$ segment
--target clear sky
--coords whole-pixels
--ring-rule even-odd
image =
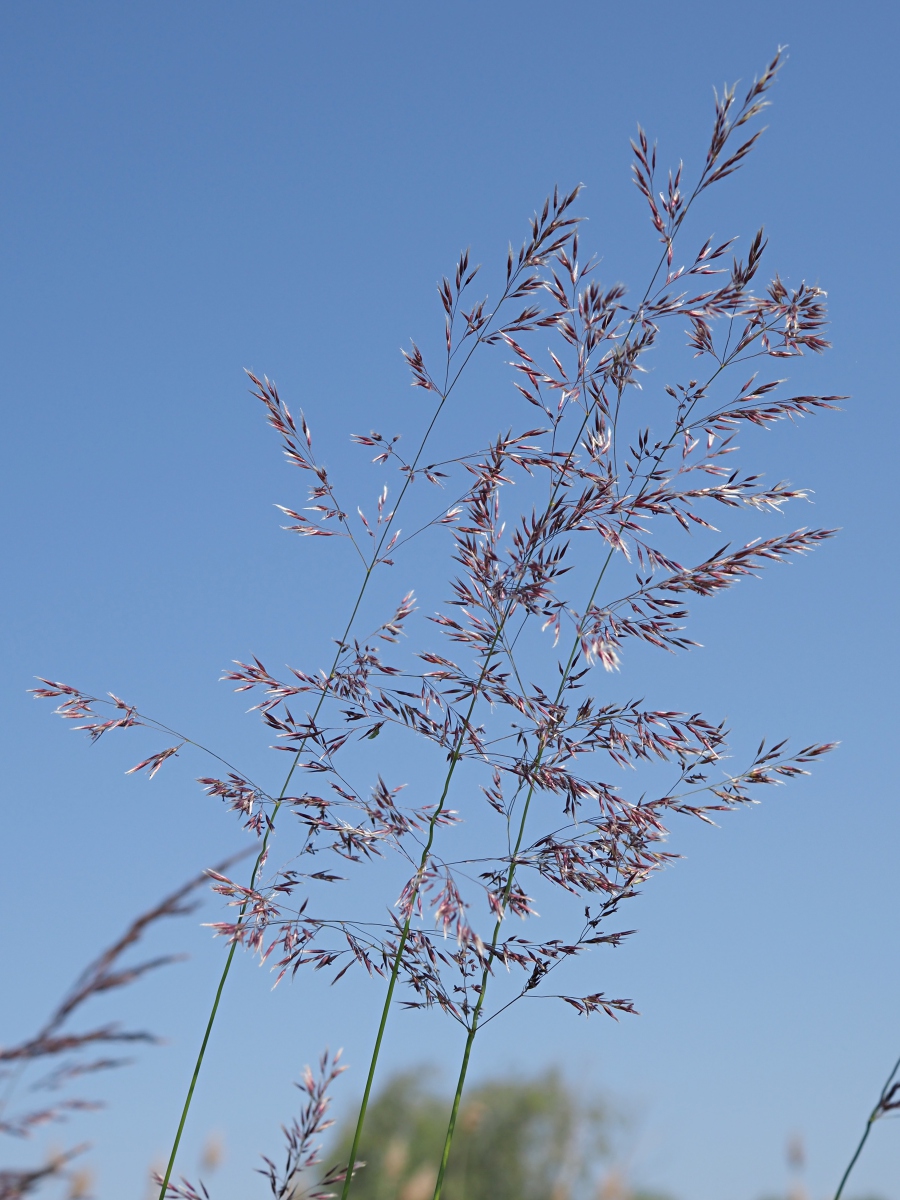
[[[241,842],[234,823],[190,781],[208,767],[181,760],[151,782],[123,776],[146,741],[86,744],[24,695],[37,673],[120,694],[266,772],[268,737],[217,676],[233,657],[316,666],[353,583],[344,559],[281,533],[274,505],[302,496],[247,390],[242,368],[268,373],[308,416],[336,471],[360,469],[346,435],[372,426],[403,430],[418,416],[398,347],[441,328],[434,283],[469,243],[476,261],[497,262],[551,187],[584,181],[588,238],[609,277],[630,280],[652,245],[641,200],[629,181],[629,139],[638,120],[660,141],[663,160],[695,169],[708,141],[714,84],[753,77],[781,43],[790,46],[763,140],[747,167],[712,200],[697,228],[746,239],[765,223],[772,262],[792,284],[805,277],[828,290],[835,350],[816,363],[790,364],[806,390],[853,394],[844,411],[757,440],[767,472],[815,490],[813,524],[842,527],[841,536],[811,557],[739,588],[699,611],[693,632],[705,648],[640,681],[724,717],[747,735],[843,742],[812,777],[709,829],[682,829],[672,844],[686,859],[653,881],[628,917],[641,933],[604,966],[603,990],[634,997],[643,1015],[618,1023],[525,1005],[483,1037],[476,1074],[561,1062],[579,1085],[605,1091],[633,1116],[624,1148],[634,1179],[685,1200],[751,1200],[786,1189],[785,1144],[796,1133],[806,1140],[811,1195],[829,1194],[900,1043],[897,888],[900,823],[895,782],[897,327],[896,7],[885,3],[635,3],[235,3],[7,4],[2,20],[3,302],[3,799],[0,1042],[26,1035],[81,966],[137,911]],[[357,982],[330,990],[318,976],[272,992],[268,975],[244,959],[232,979],[186,1141],[182,1167],[193,1173],[204,1138],[221,1131],[227,1165],[209,1180],[220,1200],[250,1195],[255,1154],[278,1151],[278,1126],[295,1102],[290,1080],[325,1044],[345,1046],[344,1101],[360,1087],[381,988]],[[102,1087],[111,1107],[49,1137],[93,1140],[99,1200],[138,1199],[171,1134],[223,948],[192,921],[156,939],[192,957],[106,1011],[148,1023],[168,1041]],[[386,1069],[429,1060],[449,1074],[459,1052],[457,1031],[439,1017],[398,1017],[389,1030]],[[875,1130],[850,1194],[900,1200],[900,1127],[887,1121]]]

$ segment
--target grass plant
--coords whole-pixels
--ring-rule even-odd
[[[825,350],[825,295],[813,285],[788,288],[774,271],[760,287],[767,241],[761,229],[737,258],[732,237],[718,244],[691,231],[705,193],[742,168],[763,130],[758,125],[784,57],[780,50],[740,98],[734,86],[716,95],[711,137],[693,175],[680,164],[661,178],[655,149],[641,128],[633,144],[633,178],[649,214],[654,249],[632,301],[624,283],[600,281],[600,261],[584,252],[578,186],[550,195],[496,274],[496,302],[476,291],[483,275],[466,250],[438,287],[443,327],[438,351],[406,350],[413,386],[429,401],[407,457],[398,435],[354,434],[380,474],[374,507],[357,504],[355,471],[338,483],[317,456],[305,414],[295,418],[273,381],[250,374],[252,388],[290,463],[310,480],[306,506],[279,506],[297,537],[337,538],[359,564],[359,582],[329,664],[275,676],[256,658],[225,673],[239,692],[254,692],[265,729],[288,758],[280,786],[268,789],[216,754],[226,770],[199,783],[235,811],[256,842],[255,863],[245,884],[219,869],[209,873],[235,914],[214,927],[230,943],[160,1186],[160,1198],[206,1194],[171,1177],[220,1002],[238,946],[272,962],[280,980],[303,968],[334,969],[335,982],[354,966],[385,980],[378,1028],[346,1157],[310,1193],[353,1195],[385,1030],[395,1007],[440,1009],[463,1030],[459,1071],[432,1192],[438,1200],[447,1180],[478,1032],[517,1002],[559,999],[581,1016],[632,1014],[632,999],[566,988],[565,965],[590,951],[618,946],[632,932],[618,927],[618,909],[676,855],[664,845],[673,819],[702,819],[753,802],[759,790],[803,774],[832,744],[761,743],[734,767],[729,732],[719,719],[637,699],[618,683],[628,653],[690,651],[688,601],[714,596],[768,567],[814,550],[835,531],[804,526],[770,531],[764,524],[809,499],[806,490],[736,465],[736,434],[835,408],[843,397],[790,391],[780,374],[788,361]],[[132,768],[153,775],[175,754],[205,748],[125,701],[46,680],[38,691],[95,740],[111,731],[143,726],[176,739]],[[310,1168],[338,1066],[328,1057],[303,1084],[309,1105],[289,1136],[285,1170],[266,1169],[273,1196],[293,1197],[297,1174]],[[456,404],[475,357],[507,355],[515,387],[487,390],[464,450]],[[385,611],[381,576],[425,562],[420,592],[442,606],[429,617],[411,590]],[[536,894],[563,896],[569,905],[550,935],[512,932],[510,918],[532,921]],[[347,871],[372,894],[364,916],[340,907]],[[412,804],[402,803],[404,765],[426,764]],[[390,919],[372,921],[384,901],[385,863],[394,886]]]

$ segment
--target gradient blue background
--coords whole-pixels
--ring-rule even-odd
[[[836,350],[802,370],[803,388],[854,394],[845,410],[759,441],[769,473],[815,489],[815,522],[844,529],[822,552],[702,608],[694,629],[705,650],[659,667],[660,692],[695,700],[748,733],[842,740],[842,749],[805,781],[712,829],[682,829],[675,845],[687,858],[654,882],[628,916],[642,932],[609,963],[609,992],[634,996],[643,1015],[619,1024],[526,1004],[482,1038],[478,1073],[562,1063],[578,1086],[606,1091],[632,1118],[620,1150],[635,1180],[688,1200],[747,1200],[786,1189],[785,1141],[798,1132],[808,1145],[807,1186],[817,1199],[832,1190],[900,1041],[897,892],[895,545],[897,257],[896,8],[885,3],[690,3],[211,4],[193,3],[6,5],[2,15],[3,603],[2,1033],[4,1043],[28,1033],[81,966],[137,911],[240,842],[235,826],[190,780],[207,767],[180,761],[151,782],[122,776],[148,743],[122,738],[91,749],[24,694],[36,673],[118,692],[266,771],[266,736],[216,676],[234,656],[315,664],[354,580],[345,558],[288,538],[270,505],[301,496],[246,390],[243,366],[274,376],[291,403],[302,403],[331,464],[357,471],[345,434],[361,428],[414,429],[422,393],[411,393],[397,347],[440,328],[433,283],[470,242],[476,262],[496,260],[552,185],[585,181],[590,244],[604,255],[604,278],[632,278],[654,247],[641,201],[629,181],[629,140],[638,119],[660,140],[664,160],[696,165],[708,139],[712,85],[754,75],[781,42],[791,46],[765,136],[749,167],[712,199],[698,227],[726,235],[767,225],[773,266],[828,288]],[[279,1151],[278,1126],[295,1104],[290,1078],[327,1043],[345,1046],[344,1102],[359,1089],[381,987],[307,980],[270,994],[270,976],[243,960],[230,985],[185,1144],[182,1169],[193,1174],[203,1139],[220,1130],[228,1159],[209,1183],[220,1200],[252,1194],[254,1155]],[[90,1092],[109,1097],[109,1110],[48,1134],[50,1143],[91,1138],[100,1199],[140,1198],[171,1133],[223,949],[192,921],[160,931],[153,946],[189,949],[191,960],[96,1011],[151,1024],[169,1043]],[[395,1019],[387,1043],[388,1068],[428,1060],[450,1072],[459,1050],[456,1028],[431,1016]],[[887,1121],[875,1130],[850,1192],[900,1199],[900,1127]],[[37,1155],[45,1141],[1,1148],[10,1162]]]

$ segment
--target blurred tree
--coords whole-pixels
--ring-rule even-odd
[[[602,1195],[601,1173],[610,1152],[610,1135],[617,1119],[597,1099],[578,1097],[555,1070],[535,1077],[491,1080],[471,1089],[462,1106],[444,1188],[444,1200],[572,1200]],[[371,1105],[359,1159],[365,1162],[353,1186],[353,1200],[431,1200],[451,1102],[426,1087],[425,1072],[415,1071],[392,1078]],[[347,1161],[352,1140],[352,1120],[339,1129],[326,1157],[329,1163]]]

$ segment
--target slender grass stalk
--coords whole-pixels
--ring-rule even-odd
[[[231,969],[238,942],[236,937],[232,942],[221,974],[180,1117],[160,1189],[159,1200],[165,1200],[183,1133],[224,989]],[[302,742],[288,772],[276,802],[251,874],[249,886],[251,890],[255,888],[262,865],[265,860],[274,823],[304,747]],[[346,640],[363,598],[383,542],[383,537],[365,573],[365,577],[340,643]],[[249,896],[240,907],[237,925],[242,926],[249,900]],[[342,650],[340,644],[329,672],[329,680],[333,674]],[[313,720],[317,716],[328,692],[323,692],[314,711]]]
[[[421,879],[429,858],[438,820],[443,809],[460,755],[465,731],[469,724],[477,699],[477,688],[470,703],[464,724],[451,755],[451,761],[439,801],[429,822],[427,838],[422,853],[413,888],[408,900],[408,910],[402,926],[397,948],[392,965],[389,981],[368,1071],[341,1194],[341,1200],[346,1200],[352,1181],[358,1151],[387,1022],[405,948],[408,940],[412,917]],[[481,675],[482,681],[487,668],[487,661]],[[498,630],[495,644],[500,635]]]
[[[455,1129],[475,1037],[477,1033],[491,972],[491,964],[515,878],[518,856],[523,840],[531,802],[536,787],[532,782],[527,792],[500,902],[500,913],[495,923],[478,990],[478,994],[466,1040],[433,1196],[433,1200],[440,1200],[442,1188],[454,1136]],[[554,702],[559,703],[579,653],[580,633],[577,633],[561,676]],[[588,612],[593,604],[614,554],[614,549],[609,549],[583,612]],[[691,415],[693,404],[681,418],[670,438],[655,456],[657,466],[674,445],[680,431]],[[702,387],[704,394],[730,362],[726,357]],[[856,1160],[878,1111],[876,1107],[852,1162],[848,1168],[847,1174]],[[533,769],[538,770],[546,747],[542,741],[532,762]],[[649,472],[631,507],[632,511],[649,484]],[[879,1104],[883,1102],[889,1086],[900,1066],[899,1060],[883,1091]],[[579,441],[584,429],[584,423],[579,434]],[[839,1200],[840,1190],[834,1199]],[[644,298],[649,294],[652,282]]]
[[[467,365],[490,331],[491,321],[477,334],[451,379],[450,366],[452,355],[448,354],[444,385],[439,401],[422,438],[400,491],[397,502],[389,515],[364,573],[364,577],[329,671],[326,683],[311,717],[314,724],[329,693],[330,684],[372,576],[401,504],[411,483],[428,441],[441,413]],[[234,957],[237,944],[236,938],[232,943],[221,974],[181,1114],[159,1193],[159,1200],[165,1199],[184,1129],[220,1002]],[[306,744],[305,738],[300,743],[275,803],[250,879],[250,890],[255,887],[261,867],[265,860],[274,823]],[[508,298],[521,273],[521,266],[510,277],[494,310],[492,320]],[[237,927],[242,925],[249,900],[249,896],[240,906]],[[392,996],[397,974],[394,970],[388,992]],[[386,1018],[385,1012],[378,1038],[379,1048]],[[402,955],[406,939],[405,935],[398,953]],[[434,825],[433,821],[429,836],[433,839]],[[367,1086],[366,1097],[371,1086],[371,1078]]]
[[[469,727],[480,689],[502,636],[511,608],[511,599],[486,654],[483,666],[454,748],[439,800],[429,822],[427,838],[413,886],[408,899],[409,908],[401,930],[401,935],[394,958],[377,1034],[367,1074],[366,1083],[352,1143],[348,1167],[341,1194],[341,1200],[347,1200],[352,1181],[356,1158],[364,1126],[371,1090],[376,1072],[384,1033],[401,964],[411,925],[413,909],[419,890],[421,878],[428,860],[438,820],[443,809],[461,752],[465,734]],[[574,454],[589,419],[587,415],[567,459],[567,463]],[[552,507],[563,477],[562,473],[551,494],[548,509]]]
[[[876,1120],[889,1110],[900,1107],[900,1101],[893,1101],[891,1097],[900,1091],[900,1084],[893,1083],[900,1070],[900,1059],[898,1059],[893,1068],[880,1094],[878,1101],[869,1116],[860,1140],[845,1170],[833,1199],[840,1200],[845,1186],[854,1167],[864,1147]]]
[[[352,1183],[356,1159],[389,1013],[411,924],[412,908],[418,894],[420,879],[433,843],[435,827],[444,805],[459,756],[464,735],[470,724],[480,688],[498,646],[502,639],[514,600],[512,596],[500,621],[494,638],[486,654],[484,664],[448,768],[439,802],[429,823],[427,840],[412,893],[409,898],[410,909],[403,925],[389,980],[366,1080],[340,1200],[347,1200]],[[466,1043],[458,1088],[455,1097],[435,1192],[435,1200],[439,1197],[448,1158],[476,1027],[483,1003],[485,984],[484,978],[473,1016],[473,1026]],[[675,237],[702,187],[705,171],[688,200],[674,228],[626,332],[624,345],[632,334],[674,243]],[[567,470],[587,429],[592,410],[589,406],[551,492],[545,512],[552,510]],[[534,785],[528,792],[510,872],[501,900],[504,910],[514,881],[516,855],[521,844]],[[558,702],[578,652],[579,639],[577,637],[556,697]],[[591,594],[591,604],[613,555],[610,551]],[[495,947],[502,917],[495,925],[491,946]],[[617,415],[623,390],[620,386],[616,408]],[[661,453],[666,453],[674,442],[674,436]],[[534,764],[539,766],[542,747]],[[587,368],[586,362],[582,368],[582,381]]]
[[[507,877],[500,902],[501,913],[496,919],[488,952],[486,956],[477,998],[467,1036],[437,1177],[433,1200],[439,1200],[448,1163],[471,1054],[488,985],[491,963],[515,878],[516,864],[523,840],[531,801],[534,793],[533,782],[529,787],[523,807],[515,844],[511,853]],[[580,638],[576,638],[563,673],[554,702],[559,702],[579,650]],[[595,583],[588,608],[593,600],[612,559],[614,551],[610,550]],[[541,743],[533,761],[533,769],[539,769],[545,747]]]

